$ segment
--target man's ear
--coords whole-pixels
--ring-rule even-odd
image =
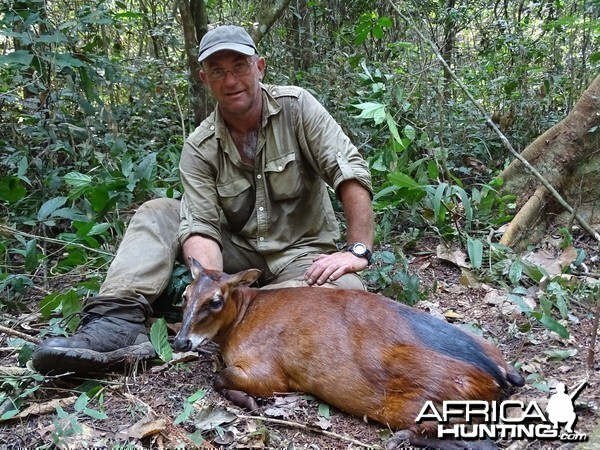
[[[208,83],[206,72],[202,69],[200,69],[199,72],[199,77],[201,81],[202,81],[204,85],[207,85]]]
[[[261,82],[263,80],[266,70],[266,60],[263,58],[265,57],[259,57],[259,59],[257,61],[257,68],[261,74],[259,78]]]

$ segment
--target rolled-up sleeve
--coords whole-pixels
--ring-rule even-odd
[[[179,166],[182,184],[184,189],[180,210],[181,219],[178,236],[180,243],[183,244],[191,234],[200,234],[212,238],[221,245],[220,212],[217,191],[215,183],[215,168],[209,158],[210,152],[201,150],[198,146],[201,140],[197,133],[192,133],[184,145]]]

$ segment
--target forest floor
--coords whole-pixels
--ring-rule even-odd
[[[211,382],[220,364],[217,350],[209,347],[205,353],[180,355],[170,364],[149,363],[118,372],[86,378],[63,377],[36,379],[19,385],[21,389],[31,388],[30,394],[21,396],[20,414],[10,420],[0,421],[0,448],[96,448],[230,448],[339,449],[384,448],[391,433],[384,426],[347,415],[310,397],[299,394],[259,399],[259,410],[250,414],[233,406],[213,390]],[[480,330],[483,336],[498,345],[507,360],[516,365],[528,381],[524,387],[516,388],[511,398],[527,405],[534,401],[544,411],[552,391],[544,390],[562,381],[570,390],[587,380],[574,402],[577,417],[575,432],[591,438],[586,448],[600,448],[597,438],[600,394],[599,355],[589,364],[588,359],[594,309],[590,304],[570,304],[567,325],[571,337],[564,340],[537,322],[529,331],[518,331],[528,320],[504,297],[505,291],[476,281],[466,271],[438,256],[435,245],[421,242],[412,255],[410,269],[430,291],[427,299],[416,305],[459,325],[466,324]],[[566,441],[531,439],[496,439],[498,447],[513,449],[575,449],[579,444]],[[15,352],[2,352],[0,356],[0,379],[3,389],[15,388],[15,378],[25,379],[29,374],[17,365]],[[31,314],[22,314],[18,330],[35,338],[46,326],[35,312],[42,294],[32,290],[29,305]],[[95,383],[101,385],[101,405],[97,399],[85,404],[80,395]],[[597,250],[583,238],[576,244],[586,249],[590,261],[597,261]],[[559,258],[560,249],[553,245],[546,245],[545,252]],[[0,338],[0,347],[10,347],[11,336]],[[5,375],[11,367],[21,375]],[[596,268],[590,263],[592,273]],[[600,347],[596,342],[596,354]]]

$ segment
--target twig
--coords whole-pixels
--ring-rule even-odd
[[[0,355],[7,354],[11,354],[19,351],[19,348],[17,347],[0,347]]]
[[[0,325],[0,332],[5,334],[14,336],[25,340],[36,344],[38,344],[42,341],[39,338],[26,334],[4,326]]]
[[[600,320],[600,299],[598,295],[591,294],[595,297],[596,303],[596,308],[593,320],[592,325],[590,341],[587,358],[587,366],[588,370],[593,371],[594,368],[595,350],[598,328]]]
[[[175,100],[178,110],[180,118],[182,130],[183,137],[183,141],[187,140],[186,139],[185,114],[184,116],[184,114],[181,107],[175,87],[173,87],[173,97]]]
[[[449,66],[442,56],[434,43],[423,35],[419,29],[402,13],[392,0],[387,0],[391,6],[400,17],[410,25],[422,41],[426,42],[431,48],[436,57],[451,76],[461,89],[480,112],[487,123],[499,137],[504,146],[517,159],[523,164],[525,168],[537,178],[565,210],[572,214],[584,230],[590,234],[595,240],[600,242],[600,234],[593,229],[563,198],[553,186],[523,157],[513,147],[507,138],[491,119],[486,110],[476,100],[464,84]]]
[[[14,366],[0,366],[0,377],[9,377],[14,378],[30,376],[33,372],[26,368]]]
[[[366,448],[373,448],[374,445],[367,444],[352,438],[347,437],[339,434],[323,430],[317,427],[295,422],[265,417],[257,416],[237,415],[238,418],[250,420],[256,420],[270,423],[298,428],[305,431],[311,431],[316,433],[320,433],[327,436],[354,444]]]

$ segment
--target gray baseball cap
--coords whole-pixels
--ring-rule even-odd
[[[213,29],[207,32],[201,40],[199,48],[198,60],[202,62],[211,55],[222,50],[231,50],[249,56],[256,54],[257,50],[254,42],[248,33],[241,27],[229,25],[224,25]]]

